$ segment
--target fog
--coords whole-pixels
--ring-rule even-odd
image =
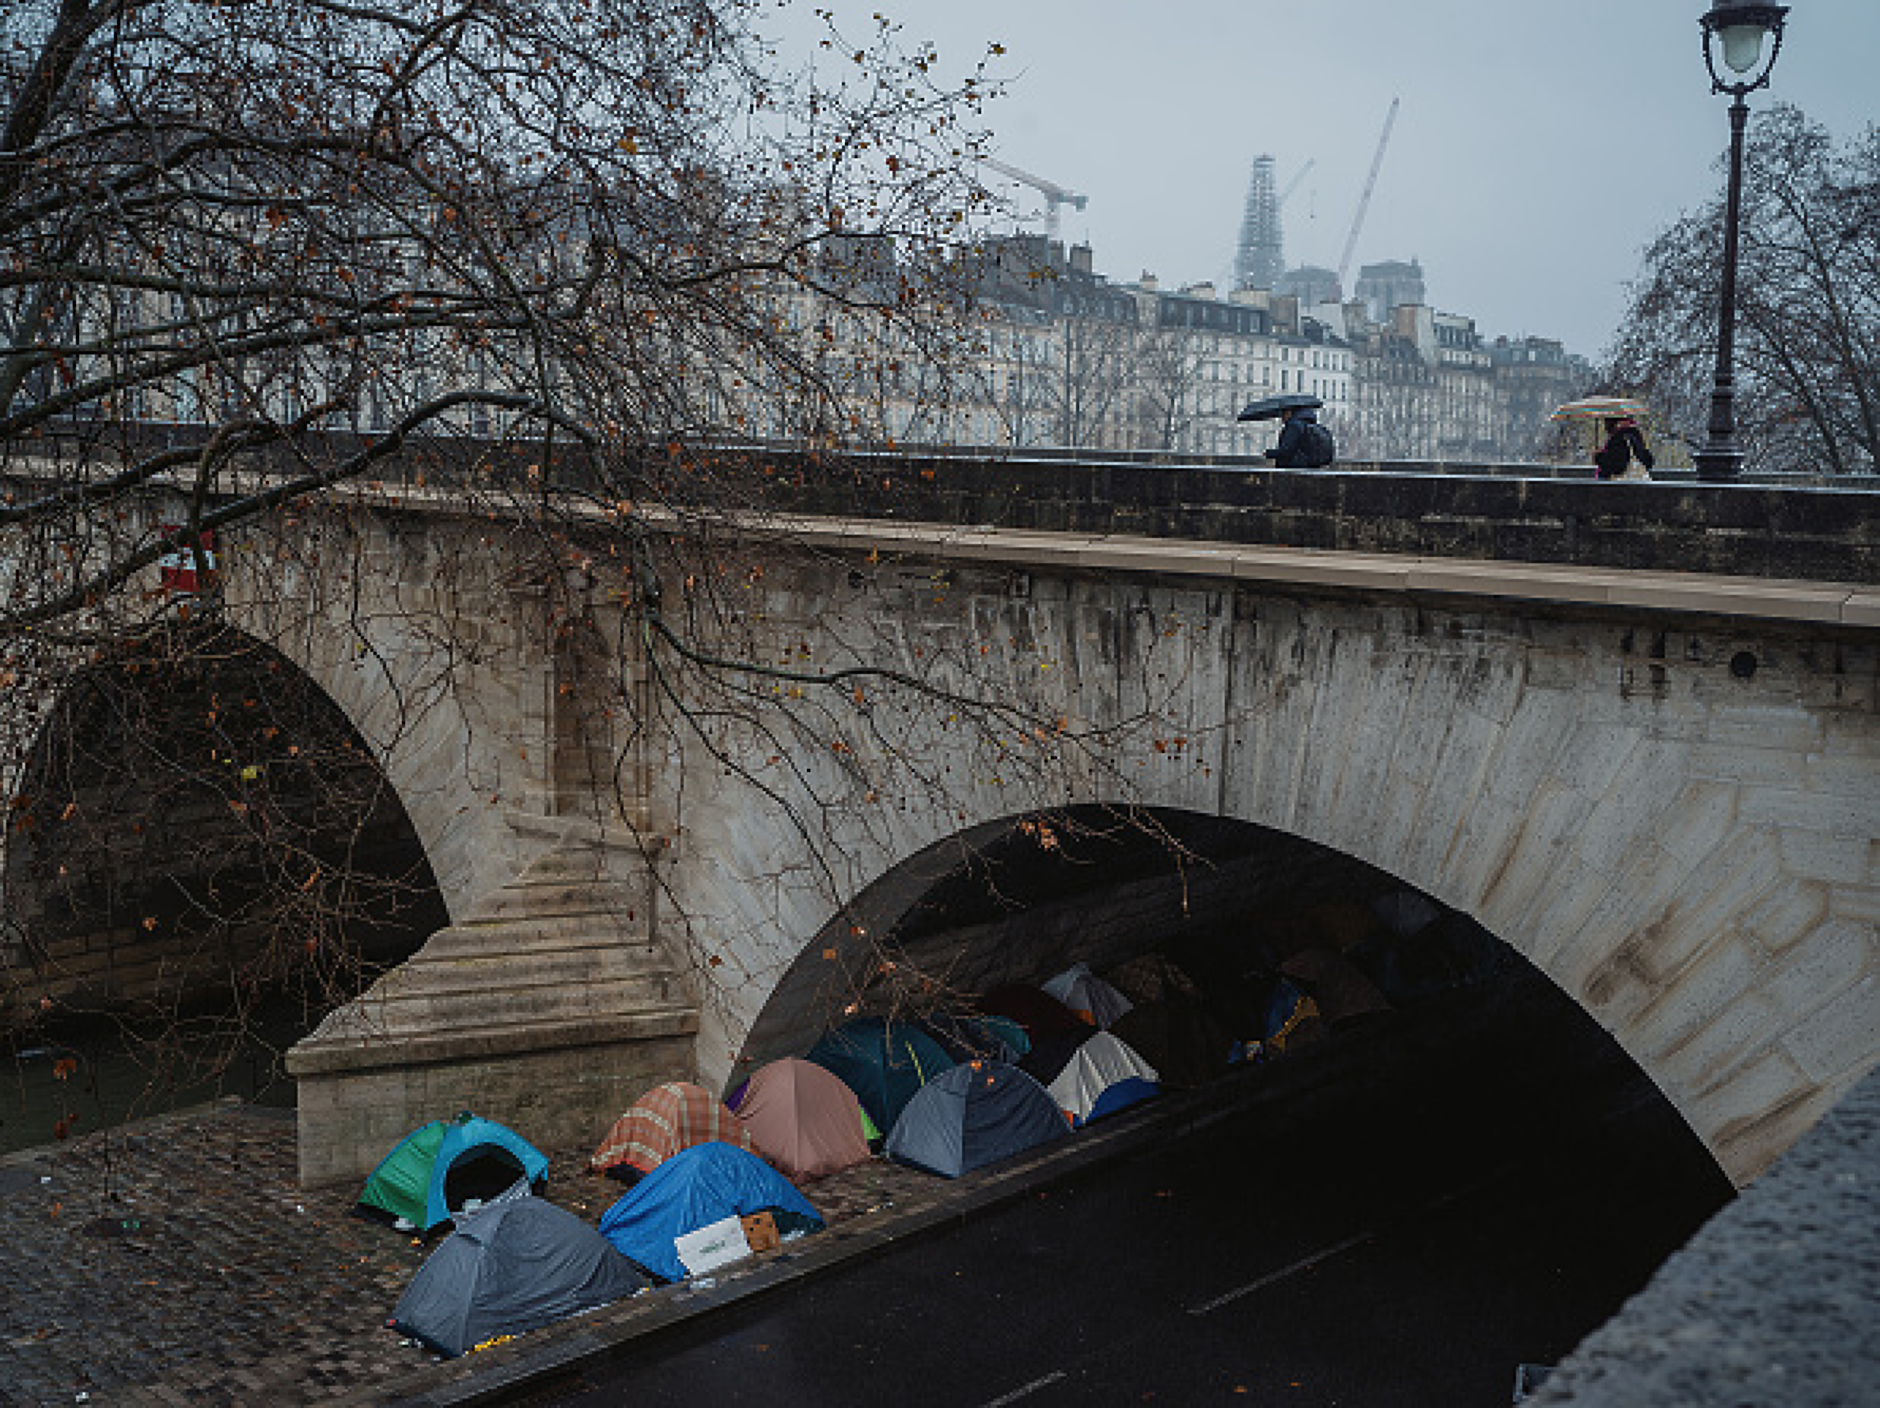
[[[1097,270],[1121,281],[1152,271],[1168,286],[1229,276],[1253,157],[1272,154],[1282,189],[1310,159],[1315,165],[1285,206],[1286,262],[1337,268],[1393,96],[1402,100],[1351,264],[1417,258],[1438,309],[1473,316],[1484,334],[1552,336],[1590,357],[1610,342],[1645,245],[1659,229],[1721,188],[1728,99],[1710,92],[1697,23],[1709,0],[1420,0],[1169,0],[949,0],[944,6],[904,0],[828,1],[843,29],[860,38],[878,11],[939,46],[943,70],[964,75],[992,42],[1005,47],[991,69],[1007,83],[986,111],[999,159],[1089,197],[1085,211],[1061,210],[1061,234],[1093,245]],[[1871,66],[1880,53],[1880,4],[1870,0],[1794,0],[1771,88],[1751,95],[1751,123],[1776,100],[1794,104],[1845,141],[1880,116]],[[807,52],[812,6],[789,4],[780,30]],[[1043,229],[1037,196],[1008,184],[1029,229]]]

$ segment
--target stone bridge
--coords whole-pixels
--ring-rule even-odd
[[[688,577],[669,581],[665,616],[694,630],[668,642],[625,613],[605,558],[545,568],[525,536],[417,489],[299,517],[293,553],[230,550],[230,617],[315,680],[372,748],[422,843],[452,923],[294,1050],[306,1181],[354,1177],[412,1124],[471,1105],[542,1142],[581,1142],[653,1081],[685,1075],[711,1083],[806,1043],[838,1007],[1041,973],[1070,956],[1128,957],[1184,924],[1218,923],[1289,893],[1325,897],[1401,883],[1475,920],[1542,971],[1626,1047],[1739,1185],[1753,1179],[1880,1059],[1880,496],[1762,486],[1630,485],[1404,473],[1294,473],[900,459],[778,477],[769,513],[720,527]],[[1046,816],[1219,838],[1158,873],[1093,873],[1080,891],[1041,897],[1019,921],[934,901],[980,857],[1053,842]]]

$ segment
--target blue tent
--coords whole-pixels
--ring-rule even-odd
[[[675,1247],[676,1238],[729,1217],[771,1211],[781,1232],[822,1229],[823,1219],[794,1186],[760,1159],[730,1144],[710,1142],[686,1148],[656,1167],[603,1214],[598,1229],[615,1248],[642,1267],[667,1281],[683,1280],[687,1274]]]
[[[579,1216],[527,1193],[520,1182],[512,1193],[460,1221],[457,1229],[423,1264],[400,1299],[392,1317],[393,1328],[416,1337],[447,1356],[459,1355],[496,1336],[518,1334],[633,1294],[649,1283],[636,1267]]]
[[[955,1066],[924,1086],[909,1102],[889,1136],[885,1151],[892,1158],[950,1178],[1070,1134],[1065,1116],[1039,1082],[1016,1067],[993,1061],[976,1061]]]
[[[956,1064],[929,1035],[909,1023],[891,1023],[881,1018],[858,1018],[826,1033],[807,1053],[807,1059],[839,1076],[855,1093],[862,1106],[880,1129],[889,1130],[917,1089]]]
[[[358,1213],[395,1225],[400,1218],[425,1233],[443,1225],[469,1198],[492,1199],[521,1178],[536,1186],[545,1178],[549,1160],[525,1140],[501,1124],[464,1111],[453,1120],[434,1120],[410,1133],[381,1160],[367,1180],[357,1204]]]

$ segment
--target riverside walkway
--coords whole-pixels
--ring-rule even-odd
[[[353,1215],[356,1187],[299,1188],[292,1112],[228,1102],[0,1158],[0,1408],[71,1404],[120,1405],[462,1404],[498,1401],[591,1355],[603,1356],[738,1300],[826,1271],[1125,1151],[1356,1074],[1365,1060],[1363,1042],[1338,1040],[1274,1065],[1244,1066],[1202,1090],[1167,1095],[1082,1134],[955,1181],[876,1159],[802,1187],[829,1225],[825,1231],[697,1281],[665,1287],[449,1362],[388,1330],[386,1321],[410,1278],[435,1247]],[[551,1161],[544,1195],[592,1223],[623,1191],[617,1183],[587,1171],[585,1148],[545,1150]]]
[[[0,1159],[0,1405],[411,1405],[436,1408],[519,1401],[735,1304],[828,1273],[1107,1161],[1231,1118],[1256,1117],[1393,1064],[1389,1031],[1372,1040],[1342,1038],[1274,1065],[1244,1066],[1205,1089],[1166,1096],[1028,1156],[949,1182],[877,1160],[804,1188],[829,1223],[827,1231],[694,1282],[662,1288],[457,1360],[444,1361],[388,1330],[384,1321],[431,1246],[352,1216],[353,1187],[308,1193],[297,1186],[293,1123],[282,1112],[228,1102]],[[1638,1408],[1667,1401],[1740,1403],[1748,1408],[1824,1408],[1866,1400],[1880,1367],[1880,1072],[1873,1074],[1776,1166],[1700,1231],[1630,1303],[1567,1358],[1535,1403],[1557,1408]],[[586,1150],[552,1150],[547,1196],[592,1222],[619,1193],[618,1185],[585,1171]]]
[[[398,1397],[474,1372],[494,1356],[477,1354],[448,1364],[386,1328],[384,1323],[414,1272],[434,1247],[351,1214],[356,1188],[299,1189],[291,1112],[229,1103],[212,1110],[165,1116],[0,1160],[0,1405],[279,1405],[344,1401],[357,1395]],[[810,1186],[810,1194],[835,1228],[936,1180],[879,1160]],[[618,1184],[587,1171],[585,1150],[552,1151],[547,1196],[591,1222],[622,1192]]]

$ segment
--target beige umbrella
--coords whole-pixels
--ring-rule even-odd
[[[1593,425],[1591,450],[1597,450],[1599,445],[1597,425],[1600,421],[1608,419],[1640,418],[1650,414],[1644,403],[1634,398],[1617,396],[1590,396],[1566,403],[1556,408],[1549,418],[1554,422],[1586,421]]]
[[[1608,418],[1643,417],[1649,414],[1648,409],[1642,402],[1633,398],[1612,396],[1593,396],[1566,403],[1556,408],[1550,417],[1551,421],[1596,420]]]

